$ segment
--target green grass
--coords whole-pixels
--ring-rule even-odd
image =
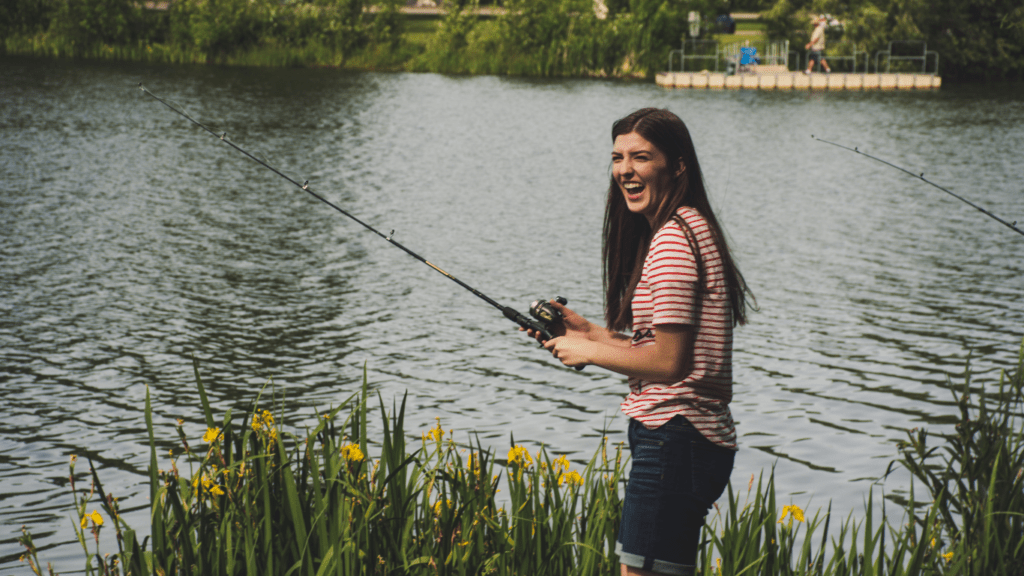
[[[766,29],[766,24],[759,21],[753,21],[741,20],[736,22],[736,31],[758,31],[763,33]]]

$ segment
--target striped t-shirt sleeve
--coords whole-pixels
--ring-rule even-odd
[[[666,227],[661,230],[652,242],[652,247],[647,260],[647,272],[646,277],[651,299],[651,325],[675,324],[692,325],[696,322],[696,266],[693,251],[679,227]]]

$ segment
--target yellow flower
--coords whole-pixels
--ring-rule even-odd
[[[954,555],[955,554],[951,551],[949,552],[942,555],[942,556],[947,562],[948,563],[952,562]]]
[[[584,482],[584,480],[580,474],[576,470],[571,470],[560,475],[558,482],[560,486],[564,482],[565,482],[571,485],[581,486]]]
[[[210,493],[216,496],[224,495],[223,489],[218,485],[215,482],[210,476],[204,474],[193,477],[191,483],[194,489],[200,490],[200,484],[201,482],[201,488]],[[216,470],[213,471],[216,475]]]
[[[515,465],[524,467],[528,467],[532,465],[532,458],[528,451],[522,445],[516,445],[508,452],[508,461],[510,465]]]
[[[556,459],[552,462],[552,466],[553,472],[557,474],[561,471],[563,472],[568,471],[570,467],[570,463],[566,457],[563,455]]]
[[[365,457],[358,444],[351,443],[341,447],[340,451],[343,458],[350,461],[362,461]]]
[[[785,505],[783,511],[778,523],[782,523],[785,518],[789,515],[791,515],[790,524],[794,519],[800,522],[804,522],[805,518],[803,510],[799,507],[795,505]]]
[[[104,522],[103,518],[98,511],[94,510],[91,514],[87,514],[82,517],[81,522],[81,526],[83,529],[87,527],[88,520],[92,520],[95,526],[102,526]]]
[[[208,428],[202,439],[203,443],[210,443],[222,439],[222,435],[219,428]]]
[[[278,433],[276,428],[270,428],[269,433],[269,437],[271,441],[276,441],[278,434]]]
[[[264,429],[270,430],[273,426],[274,422],[274,418],[272,414],[269,410],[264,410],[259,414],[254,414],[252,419],[251,426],[252,430],[258,432]]]
[[[443,502],[440,498],[438,501],[434,504],[433,509],[435,516],[440,516],[442,512],[441,506],[443,505],[445,509],[451,509],[451,500],[446,498]]]
[[[444,435],[444,431],[440,425],[440,417],[436,418],[437,423],[435,427],[431,429],[427,432],[422,434],[423,440],[425,441],[431,439],[437,442],[440,442]]]

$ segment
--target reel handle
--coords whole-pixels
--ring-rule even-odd
[[[536,320],[530,318],[510,307],[506,306],[502,308],[503,315],[525,329],[533,330],[541,335],[544,340],[549,340],[556,337],[552,330],[557,325],[561,323],[561,314],[556,310],[545,300],[538,300],[531,303],[530,313]],[[560,296],[554,300],[564,305],[569,301]],[[583,370],[584,366],[578,366],[574,368],[578,371]]]

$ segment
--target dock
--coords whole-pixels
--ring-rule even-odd
[[[663,72],[656,75],[656,84],[666,88],[707,89],[786,90],[827,90],[831,91],[848,90],[864,91],[873,90],[933,90],[941,87],[941,76],[929,74],[901,73],[815,73],[808,75],[801,72],[779,71],[751,72],[728,75],[723,73],[703,71],[699,72]]]

